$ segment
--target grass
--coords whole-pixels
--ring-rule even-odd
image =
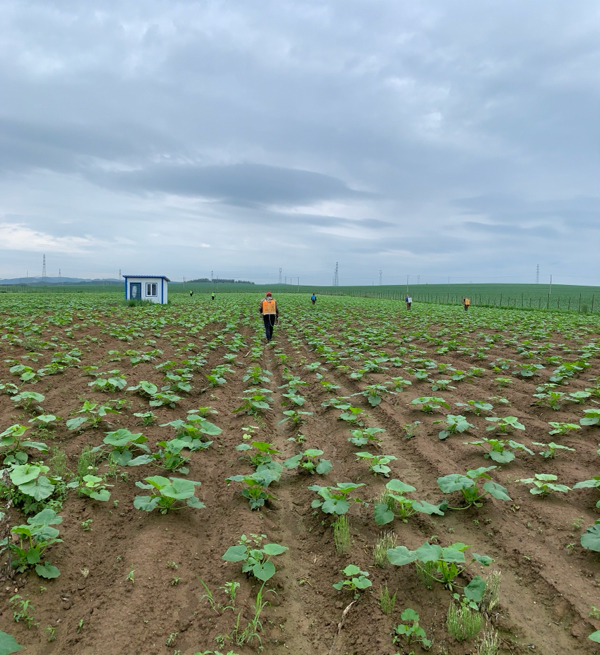
[[[488,576],[487,575],[486,585],[482,601],[482,606],[488,614],[490,613],[499,602],[499,591],[501,580],[501,572],[496,570],[490,572]]]
[[[95,474],[97,470],[96,462],[97,460],[97,454],[92,452],[92,446],[86,445],[83,449],[77,463],[77,475],[81,478],[86,475],[91,474]]]
[[[383,612],[388,615],[391,615],[394,609],[396,600],[397,592],[390,596],[387,584],[385,587],[381,587],[380,590],[379,600],[380,606]]]
[[[499,650],[499,641],[498,634],[491,626],[488,631],[486,628],[478,641],[477,646],[476,655],[496,655]]]
[[[397,544],[397,536],[392,530],[381,534],[380,538],[376,545],[374,546],[373,551],[374,565],[384,568],[388,562],[387,557],[387,550],[390,549],[395,548]]]
[[[340,515],[333,525],[334,539],[337,554],[343,555],[349,553],[351,548],[350,528],[349,519],[344,515]]]
[[[453,601],[449,607],[447,617],[447,627],[450,634],[460,642],[468,640],[472,638],[480,632],[483,625],[483,618],[480,612],[472,609],[466,604],[458,604]]]

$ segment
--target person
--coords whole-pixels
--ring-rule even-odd
[[[192,296],[193,298],[193,290],[190,290],[189,294],[191,298]]]
[[[465,311],[468,311],[469,307],[471,303],[470,299],[465,297],[464,299],[463,297],[463,304]]]
[[[408,295],[407,294],[405,301],[406,299],[406,304],[407,310],[409,310],[411,309],[412,299],[413,298]]]
[[[273,336],[273,327],[278,321],[279,313],[277,303],[273,298],[271,292],[267,292],[264,298],[260,301],[259,308],[259,313],[262,314],[265,328],[266,341],[269,343]]]
[[[215,292],[212,292],[211,296],[211,300],[214,301],[216,296]]]
[[[314,292],[312,293],[311,299],[312,305],[315,305],[316,303],[316,296]]]

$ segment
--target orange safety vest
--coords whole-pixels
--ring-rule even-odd
[[[471,302],[470,299],[466,298],[465,297],[464,303],[466,306],[470,306]]]
[[[262,311],[263,315],[271,315],[276,314],[276,300],[262,300]]]

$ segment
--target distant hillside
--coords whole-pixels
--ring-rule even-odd
[[[97,284],[122,284],[124,283],[120,280],[112,278],[108,279],[99,279],[60,277],[46,277],[45,279],[41,277],[24,277],[19,278],[5,279],[0,280],[0,285],[19,285],[23,284],[28,285],[39,285],[44,284],[48,285],[73,284],[88,284],[92,283]]]

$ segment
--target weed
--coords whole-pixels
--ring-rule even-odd
[[[350,552],[351,547],[350,526],[349,519],[344,515],[340,515],[333,524],[333,532],[336,551],[339,555],[344,555]]]
[[[52,452],[52,456],[48,462],[50,469],[51,475],[62,478],[66,476],[67,472],[67,460],[66,453],[62,450],[58,448],[54,448]]]
[[[126,579],[132,583],[133,585],[134,581],[134,576],[135,570],[129,570],[131,571],[127,574]]]
[[[236,595],[238,590],[240,586],[240,582],[232,581],[230,582],[226,582],[223,586],[218,588],[227,592],[229,599],[232,604],[235,604]]]
[[[384,568],[388,562],[387,555],[387,551],[396,547],[397,543],[397,535],[392,531],[383,532],[373,549],[374,564],[379,567]]]
[[[470,607],[467,599],[465,598],[459,603],[452,601],[448,610],[446,626],[452,636],[460,642],[468,640],[472,638],[480,632],[483,625],[483,617],[479,611]]]
[[[168,647],[172,647],[174,646],[177,639],[179,633],[177,632],[172,632],[174,633],[170,633],[166,641],[166,646]]]
[[[596,619],[600,619],[600,609],[594,606],[592,606],[588,616]]]
[[[51,642],[55,641],[56,637],[56,627],[50,626],[49,626],[45,628],[47,642]]]
[[[499,592],[502,574],[497,570],[492,570],[488,575],[486,579],[486,584],[482,599],[481,606],[489,615],[499,602]]]
[[[170,584],[173,586],[177,586],[181,580],[183,578],[175,576],[172,579]]]
[[[83,449],[79,457],[77,465],[77,474],[79,478],[83,478],[86,475],[91,474],[95,474],[97,470],[97,464],[98,454],[91,445],[86,445]]]
[[[88,519],[81,522],[81,526],[84,531],[91,531],[92,527],[93,519]]]
[[[477,643],[476,650],[476,655],[496,655],[499,650],[499,639],[498,634],[491,626],[488,631],[486,628]]]
[[[13,618],[16,623],[23,622],[29,630],[32,626],[32,625],[37,627],[39,624],[35,622],[35,617],[29,612],[33,612],[35,608],[31,603],[31,599],[24,599],[21,595],[17,594],[10,598],[9,603],[13,611]]]
[[[390,596],[387,584],[385,587],[381,587],[380,590],[379,601],[381,609],[386,615],[391,615],[394,609],[396,600],[397,592]]]

